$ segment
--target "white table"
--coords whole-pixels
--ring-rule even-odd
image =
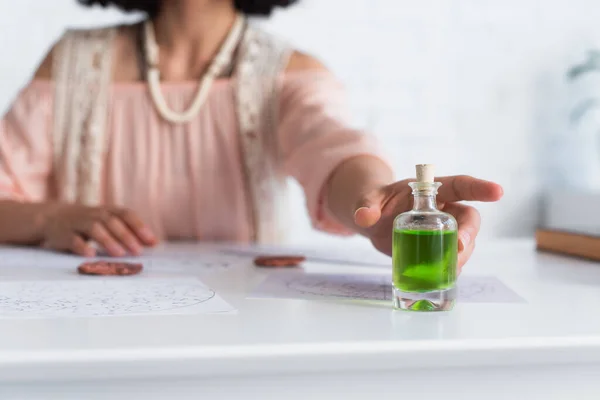
[[[240,311],[237,315],[160,316],[41,320],[0,320],[0,396],[1,400],[188,399],[336,399],[483,399],[598,399],[600,388],[600,265],[535,253],[531,241],[510,241],[481,244],[465,273],[495,275],[526,299],[528,304],[458,304],[453,312],[444,314],[420,314],[395,312],[389,307],[297,300],[249,300],[245,295],[265,277],[266,272],[249,266],[235,271],[199,275]],[[310,271],[328,271],[345,268],[312,264]],[[1,274],[25,275],[33,272],[0,270]],[[45,271],[43,276],[59,275],[60,271]]]

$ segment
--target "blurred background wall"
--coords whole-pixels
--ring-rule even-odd
[[[286,37],[300,48],[321,58],[348,86],[355,122],[378,136],[392,157],[399,177],[412,177],[414,163],[435,162],[441,174],[471,174],[497,181],[505,186],[506,196],[501,204],[480,206],[484,221],[482,236],[529,236],[538,222],[540,197],[547,186],[589,186],[600,182],[600,145],[595,152],[589,148],[594,142],[587,133],[573,132],[566,122],[573,103],[573,88],[566,84],[566,71],[574,64],[584,62],[587,50],[600,42],[600,2],[591,0],[303,0],[302,4],[266,22],[267,28]],[[66,27],[101,25],[127,19],[117,12],[83,10],[72,0],[1,0],[0,5],[0,41],[3,57],[0,67],[0,109],[5,110],[19,90],[28,80],[47,49]],[[302,193],[295,187],[293,213],[295,221],[294,235],[297,240],[314,240],[321,237],[311,232],[304,216]],[[587,176],[574,181],[573,169],[584,162]]]

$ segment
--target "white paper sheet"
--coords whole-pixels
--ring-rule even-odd
[[[108,279],[82,278],[77,280],[55,281],[24,281],[0,282],[0,318],[88,317],[138,315],[199,314],[232,313],[235,309],[199,280],[194,278],[182,279],[146,279],[117,277]]]
[[[248,261],[233,255],[226,255],[213,251],[193,251],[180,249],[176,246],[165,246],[167,247],[146,250],[143,256],[118,258],[97,257],[92,260],[107,259],[115,261],[142,263],[145,271],[193,271],[204,272],[229,270]],[[0,267],[5,268],[28,269],[26,268],[75,270],[80,263],[90,260],[72,255],[59,253],[33,248],[7,247],[0,247]]]
[[[271,273],[268,278],[254,290],[250,297],[257,298],[325,299],[342,299],[392,301],[392,294],[391,277],[384,275],[352,275],[330,274],[306,274],[302,272],[285,271]],[[458,286],[458,301],[469,303],[518,303],[525,301],[497,278],[488,276],[464,276],[459,279]]]
[[[249,246],[245,247],[239,246],[227,246],[222,249],[223,254],[251,257],[261,255],[299,254],[305,256],[309,261],[327,264],[335,264],[357,266],[364,266],[387,267],[391,268],[392,264],[391,258],[379,252],[368,244],[367,246],[355,246],[344,248],[340,248],[332,247],[324,249],[314,248],[313,249],[289,246]]]

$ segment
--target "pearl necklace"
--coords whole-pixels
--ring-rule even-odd
[[[229,34],[218,53],[212,61],[206,73],[200,81],[198,91],[196,96],[188,110],[178,113],[170,109],[165,100],[162,93],[160,83],[159,58],[159,48],[156,39],[153,23],[149,20],[144,23],[145,43],[144,48],[148,70],[147,75],[147,79],[152,99],[160,115],[169,122],[178,124],[190,122],[197,114],[208,96],[211,87],[215,79],[222,74],[224,69],[231,64],[235,49],[241,38],[245,24],[245,17],[239,14]]]

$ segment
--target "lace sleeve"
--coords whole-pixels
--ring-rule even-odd
[[[57,175],[60,200],[71,202],[77,201],[89,205],[99,204],[100,181],[108,106],[108,97],[112,68],[113,40],[116,34],[116,28],[99,29],[68,32],[56,47],[53,72],[55,84],[55,117],[53,129],[54,155],[55,168]]]

